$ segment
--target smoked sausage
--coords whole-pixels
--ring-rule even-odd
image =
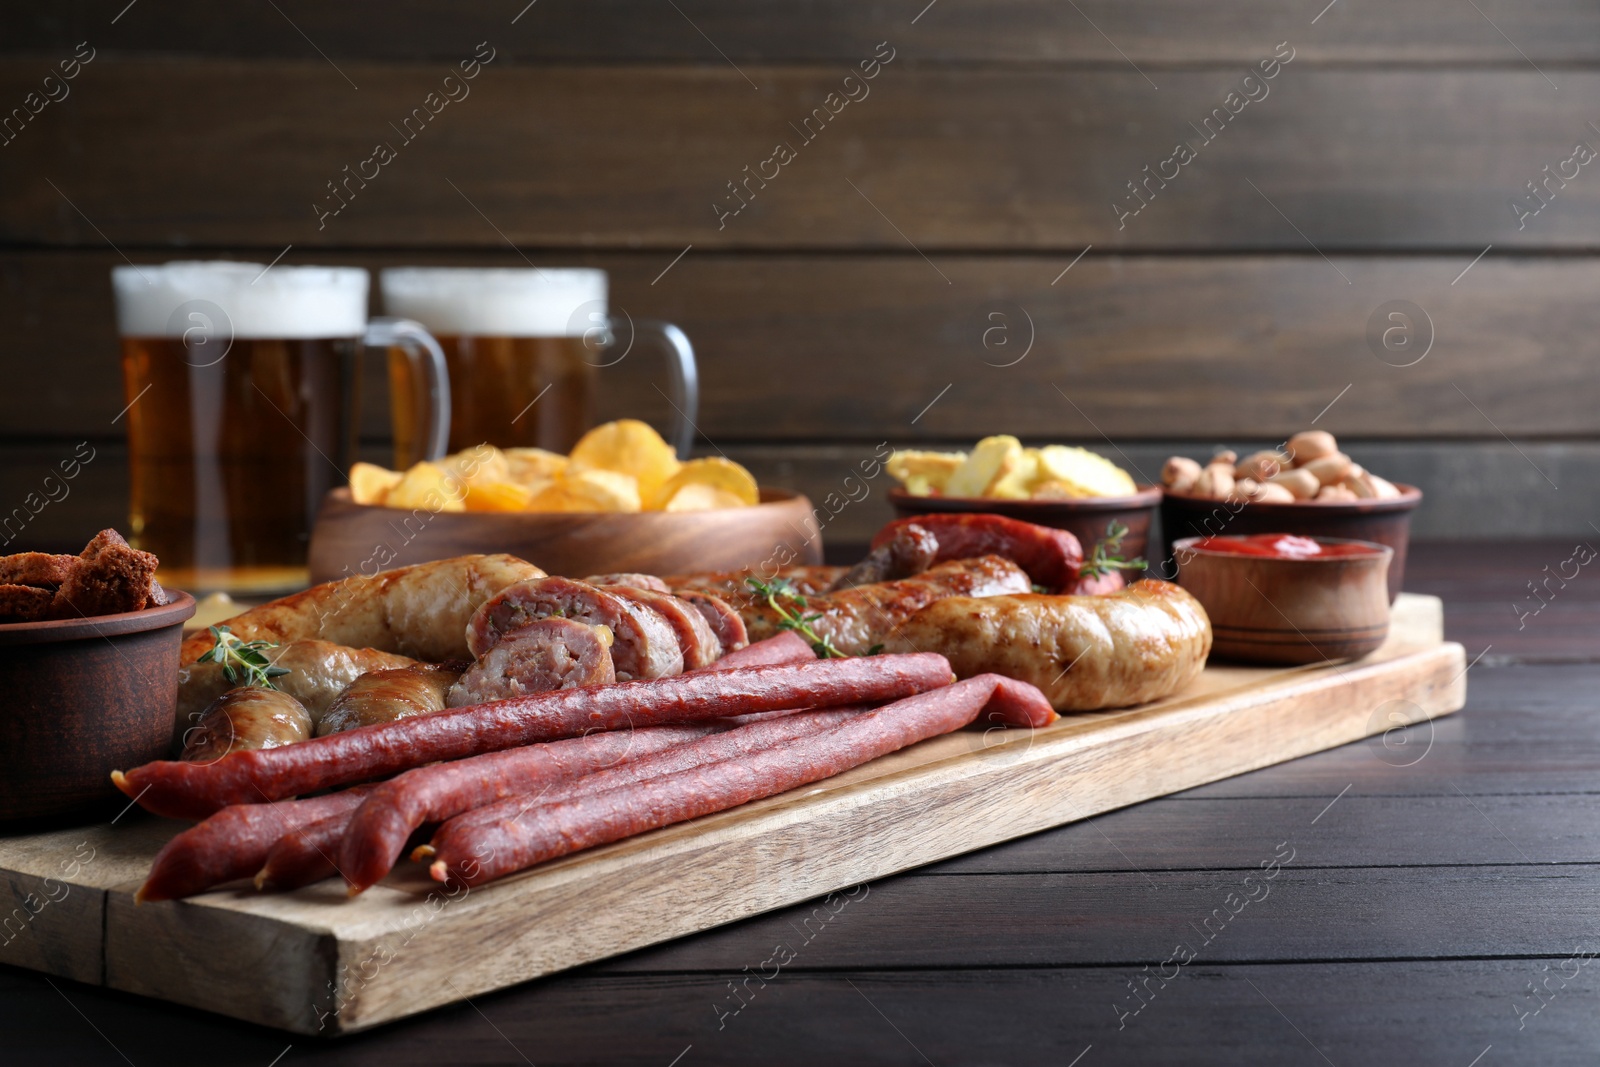
[[[415,766],[602,730],[696,721],[785,708],[826,707],[892,700],[947,685],[953,677],[945,657],[926,653],[742,668],[544,693],[383,723],[272,749],[233,753],[211,764],[159,761],[111,774],[114,786],[155,814],[177,817],[203,817],[227,805],[274,800],[392,774]]]
[[[973,722],[1000,691],[1010,703],[1045,705],[1044,697],[1030,686],[996,675],[981,675],[966,681],[902,699],[812,736],[800,738],[736,758],[702,765],[498,818],[481,820],[471,814],[447,821],[433,837],[434,862],[429,867],[431,877],[457,885],[473,886],[552,858],[747,803],[832,776],[925,739],[953,731]],[[740,729],[753,731],[767,724],[759,723]],[[737,730],[716,739],[733,738]]]

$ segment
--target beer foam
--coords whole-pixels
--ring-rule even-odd
[[[379,272],[385,314],[416,320],[435,334],[450,335],[520,337],[561,337],[582,336],[605,316],[608,291],[606,272],[587,268],[482,269],[448,268],[393,268]]]
[[[357,337],[364,332],[367,320],[368,271],[360,268],[307,266],[275,266],[268,270],[265,264],[219,261],[175,261],[160,265],[118,266],[111,272],[120,334],[135,337],[180,337],[199,320],[189,318],[193,312],[205,317],[208,326],[242,339],[296,339]],[[207,304],[220,308],[228,322],[211,322],[216,316]]]

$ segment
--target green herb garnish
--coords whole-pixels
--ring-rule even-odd
[[[780,578],[767,582],[748,576],[745,581],[757,595],[765,599],[769,607],[779,616],[778,627],[782,630],[792,630],[811,643],[813,649],[820,658],[846,658],[844,653],[837,648],[829,637],[819,635],[811,625],[823,617],[819,612],[805,616],[786,607],[779,602],[786,599],[802,609],[807,607],[807,599],[796,590],[788,578]]]
[[[197,662],[213,662],[221,665],[225,678],[232,684],[276,688],[271,679],[291,673],[289,669],[272,665],[264,653],[277,645],[263,640],[244,642],[225,625],[209,627],[215,642],[212,648],[200,656]]]
[[[1122,542],[1130,530],[1123,524],[1114,520],[1108,524],[1106,537],[1095,544],[1090,556],[1079,568],[1080,577],[1099,577],[1117,570],[1143,571],[1149,566],[1144,558],[1126,560],[1120,557]]]

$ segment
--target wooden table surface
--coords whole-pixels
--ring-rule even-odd
[[[1447,632],[1474,656],[1466,710],[1433,725],[1323,753],[863,886],[830,907],[800,906],[336,1041],[308,1039],[0,966],[0,1023],[7,1064],[563,1064],[1049,1063],[1058,1067],[1171,1063],[1537,1065],[1594,1064],[1600,1044],[1600,924],[1600,581],[1574,562],[1570,542],[1415,546],[1407,587],[1447,598]],[[1535,601],[1527,583],[1577,571],[1564,585],[1553,577]]]

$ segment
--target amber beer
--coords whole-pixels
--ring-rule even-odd
[[[451,405],[449,447],[453,452],[486,442],[502,447],[538,447],[566,452],[590,425],[594,414],[597,368],[608,364],[607,277],[604,271],[578,268],[506,269],[399,268],[381,271],[380,282],[386,314],[419,322],[437,337],[448,365]],[[391,394],[397,466],[407,466],[419,457],[419,429],[425,415],[413,365],[395,352],[390,358]]]
[[[366,323],[367,271],[351,268],[273,267],[252,264],[201,262],[118,268],[113,271],[122,351],[131,475],[131,535],[136,546],[159,555],[163,580],[186,590],[270,594],[306,585],[308,532],[325,491],[342,484],[356,436],[357,354]]]

